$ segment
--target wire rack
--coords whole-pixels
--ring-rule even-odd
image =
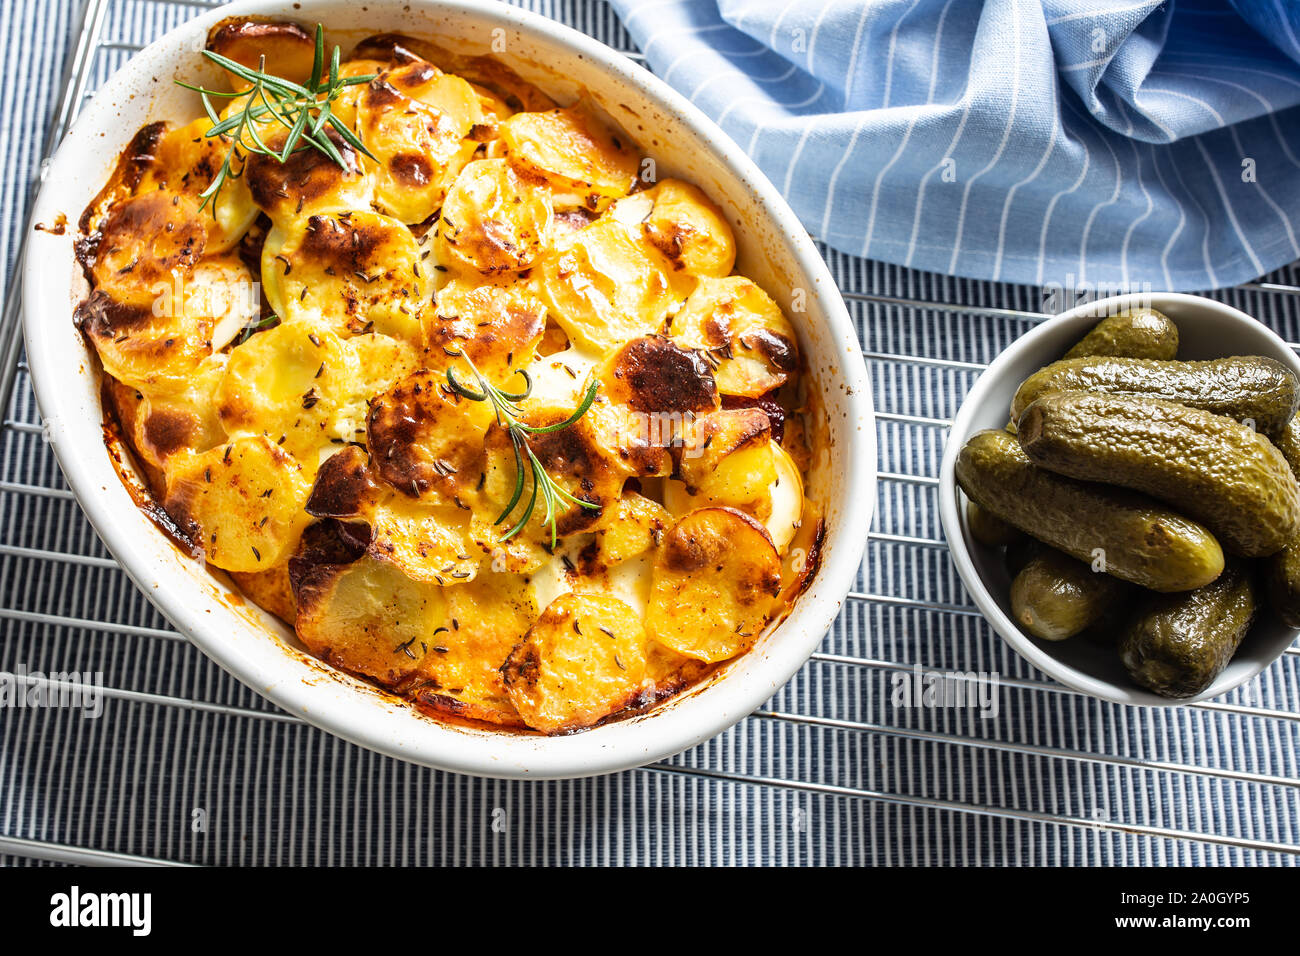
[[[103,672],[108,710],[95,722],[55,710],[0,710],[0,861],[77,863],[416,862],[1287,863],[1300,861],[1300,647],[1255,681],[1223,698],[1171,711],[1139,711],[1092,700],[1046,679],[1010,653],[985,624],[955,578],[936,519],[937,469],[949,421],[978,373],[1008,342],[1047,315],[1036,309],[1042,291],[918,273],[823,250],[863,333],[878,413],[880,498],[858,587],[819,652],[775,699],[731,731],[676,759],[601,780],[543,784],[477,780],[415,768],[356,749],[280,711],[219,671],[148,607],[89,528],[46,447],[21,356],[18,283],[11,280],[0,333],[0,394],[10,395],[0,450],[0,670]],[[216,4],[204,0],[86,0],[45,142],[49,154],[100,83],[152,37]],[[892,682],[916,669],[1000,674],[999,717],[983,721],[967,710],[915,710],[890,706]],[[1300,288],[1294,268],[1218,295],[1294,340],[1300,337]],[[561,0],[532,5],[645,62],[604,3]],[[214,822],[206,830],[192,826],[197,807]],[[414,825],[420,840],[390,838]]]

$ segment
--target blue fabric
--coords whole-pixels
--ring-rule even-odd
[[[709,114],[758,162],[814,234],[843,252],[923,269],[1002,281],[1187,289],[1216,288],[1241,283],[1300,258],[1300,4],[1284,0],[889,0],[799,3],[792,0],[612,0],[652,69]]]

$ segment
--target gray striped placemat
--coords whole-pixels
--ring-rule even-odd
[[[592,780],[514,783],[474,779],[421,769],[359,749],[283,715],[180,639],[118,570],[66,491],[40,431],[25,372],[20,373],[0,441],[0,670],[102,672],[105,684],[120,691],[97,720],[67,709],[0,709],[0,855],[2,863],[85,859],[65,847],[193,863],[252,864],[607,863],[614,864],[1107,864],[1296,863],[1300,834],[1300,658],[1291,654],[1248,686],[1207,707],[1152,711],[1121,707],[1062,692],[1009,651],[971,607],[942,544],[933,488],[946,431],[925,419],[950,419],[977,372],[967,365],[987,362],[1035,320],[986,310],[1040,311],[1042,290],[923,274],[827,252],[870,354],[923,356],[944,362],[871,361],[879,423],[881,482],[877,516],[858,591],[881,599],[850,601],[816,656],[757,716],[663,765]],[[0,117],[8,148],[0,154],[1,249],[11,278],[27,193],[68,46],[80,24],[74,0],[12,0],[0,7],[0,62],[23,65],[23,82],[0,85]],[[890,705],[894,676],[912,668],[998,672],[1002,678],[997,719],[980,719],[967,709],[903,709]],[[200,3],[109,0],[94,70],[99,83],[140,45],[201,10]],[[1220,294],[1289,338],[1300,340],[1300,296],[1254,288]],[[603,1],[525,4],[624,50],[629,40]],[[965,305],[956,311],[876,302],[881,296]],[[1270,281],[1296,286],[1300,275],[1288,268]],[[207,832],[194,833],[195,810],[202,810]]]

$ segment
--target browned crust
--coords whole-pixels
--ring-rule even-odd
[[[244,173],[253,201],[264,211],[272,213],[279,209],[298,210],[330,193],[342,180],[360,177],[362,170],[360,155],[334,128],[327,127],[324,132],[347,164],[346,171],[323,153],[315,149],[306,149],[296,152],[283,164],[276,158],[255,152],[248,157]],[[284,147],[288,131],[281,129],[267,136],[268,146],[274,149]]]
[[[641,413],[695,414],[715,410],[718,406],[718,394],[713,375],[704,359],[697,352],[679,347],[662,335],[652,335],[630,340],[621,347],[611,361],[607,375],[607,389],[610,399]]]
[[[99,223],[112,205],[134,192],[148,167],[153,163],[158,144],[167,128],[165,121],[157,121],[141,127],[120,156],[107,182],[86,207],[78,222],[79,236],[74,245],[76,258],[88,280],[92,279],[91,266],[97,256],[101,237]]]
[[[368,416],[367,431],[374,466],[380,476],[404,495],[418,499],[434,489],[450,500],[474,487],[483,471],[484,449],[481,435],[466,429],[459,443],[441,449],[441,454],[435,457],[424,446],[437,418],[458,415],[457,407],[467,400],[448,389],[441,373],[423,370],[405,378],[373,403]]]
[[[349,445],[325,461],[319,469],[305,507],[307,513],[319,518],[349,518],[360,514],[366,502],[373,498],[378,488],[370,472],[369,454],[363,446]]]

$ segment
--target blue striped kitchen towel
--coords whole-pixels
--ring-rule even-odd
[[[923,269],[994,280],[1107,288],[1208,289],[1241,283],[1300,258],[1300,3],[1290,0],[840,0],[612,0],[654,71],[716,120],[764,169],[814,235],[844,252]]]

